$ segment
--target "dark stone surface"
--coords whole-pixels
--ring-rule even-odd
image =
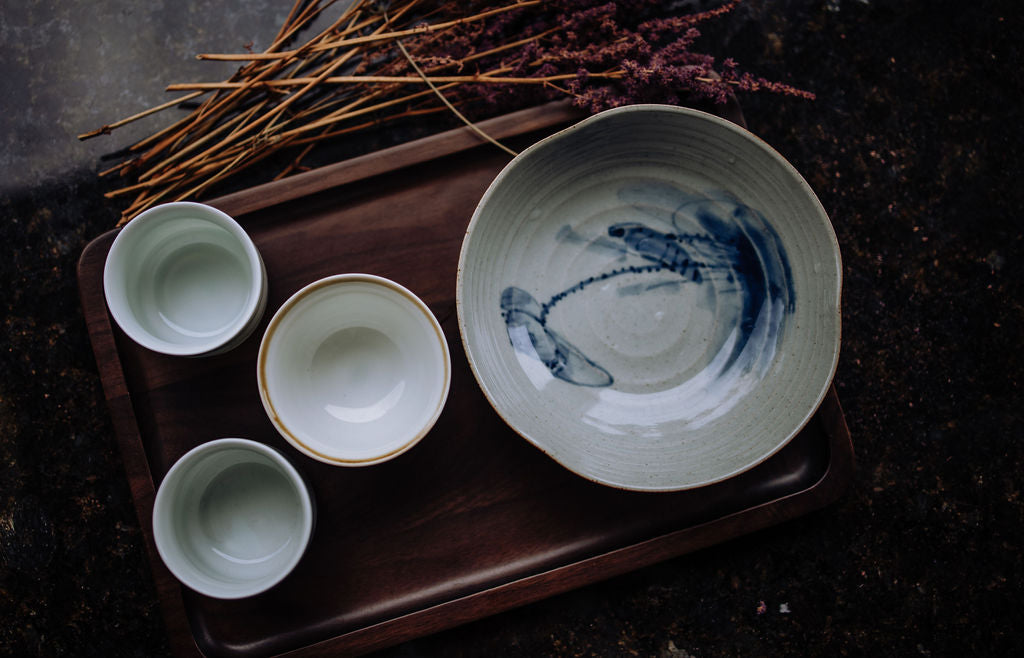
[[[1022,12],[1017,0],[751,0],[707,33],[707,49],[737,58],[747,69],[815,91],[815,103],[762,95],[742,98],[750,127],[802,171],[834,221],[844,256],[844,345],[836,381],[852,432],[860,468],[850,489],[838,503],[795,522],[383,652],[390,656],[565,655],[715,656],[720,655],[992,655],[1014,653],[1021,614],[1024,426],[1021,395],[1024,246],[1020,102],[1024,95],[1021,52]],[[149,569],[78,303],[74,266],[85,243],[114,224],[119,208],[101,197],[110,184],[95,178],[101,156],[162,124],[157,121],[107,139],[80,144],[73,136],[162,100],[165,82],[219,77],[190,58],[194,52],[264,39],[280,22],[290,2],[29,2],[7,3],[0,15],[0,57],[5,80],[0,101],[0,231],[3,245],[0,377],[0,652],[11,655],[160,655],[168,651]]]

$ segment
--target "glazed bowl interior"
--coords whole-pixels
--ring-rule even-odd
[[[195,356],[217,353],[233,346],[248,335],[258,322],[265,304],[266,276],[261,258],[247,234],[231,217],[209,206],[187,202],[176,202],[155,207],[141,214],[122,229],[113,242],[104,267],[104,290],[112,316],[125,333],[137,343],[152,350],[172,355]]]
[[[443,408],[450,382],[450,361],[443,332],[428,307],[412,293],[396,283],[372,275],[352,274],[321,279],[296,293],[274,316],[264,337],[259,356],[259,388],[265,408],[281,435],[299,450],[320,461],[340,465],[368,465],[389,459],[409,449],[429,431]]]
[[[280,453],[260,443],[244,439],[229,438],[215,440],[199,446],[182,456],[166,474],[157,492],[153,516],[154,538],[159,554],[172,573],[184,584],[201,593],[216,598],[233,599],[251,596],[269,589],[288,575],[300,560],[310,541],[314,524],[314,502],[300,474]]]
[[[784,446],[812,416],[830,385],[839,351],[841,268],[838,246],[829,219],[805,181],[781,156],[747,131],[710,114],[669,106],[629,106],[599,114],[524,151],[499,174],[478,204],[462,248],[457,289],[460,329],[473,372],[491,404],[518,433],[568,468],[597,482],[628,489],[658,491],[686,489],[720,481],[755,466]]]

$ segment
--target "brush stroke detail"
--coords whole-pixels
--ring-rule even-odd
[[[512,347],[518,352],[542,362],[554,377],[579,386],[602,387],[613,384],[614,376],[547,325],[549,313],[558,303],[596,283],[626,274],[674,273],[679,279],[666,280],[663,275],[649,285],[633,284],[620,288],[619,295],[644,294],[653,290],[669,291],[688,286],[715,286],[717,308],[726,331],[718,332],[716,349],[729,350],[714,360],[720,377],[733,372],[763,375],[772,360],[787,317],[795,310],[795,296],[790,265],[780,238],[763,214],[722,191],[696,195],[658,181],[620,187],[617,196],[629,216],[608,226],[606,235],[587,237],[567,226],[559,231],[557,240],[584,244],[586,248],[620,255],[633,263],[585,277],[540,304],[528,291],[509,285],[501,294],[500,306]]]

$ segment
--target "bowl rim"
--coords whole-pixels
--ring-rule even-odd
[[[451,359],[446,337],[435,315],[419,297],[401,284],[381,276],[363,273],[345,273],[323,277],[304,286],[290,296],[275,313],[268,324],[260,344],[257,360],[257,382],[260,398],[267,415],[276,429],[286,441],[305,455],[326,464],[354,467],[378,464],[392,459],[409,450],[423,439],[435,425],[445,406],[451,387]],[[390,291],[423,314],[434,332],[434,336],[442,349],[443,383],[433,411],[428,419],[405,443],[387,452],[364,458],[352,459],[324,453],[307,445],[287,427],[271,400],[268,388],[267,362],[270,346],[280,324],[288,313],[303,299],[324,288],[347,285],[354,283],[368,283]]]
[[[103,276],[104,296],[111,316],[122,331],[137,344],[152,351],[173,356],[203,356],[216,354],[233,345],[234,341],[255,327],[254,317],[266,300],[267,277],[262,258],[249,235],[234,218],[214,207],[203,203],[184,201],[177,201],[156,205],[142,212],[120,229],[111,244],[104,263]],[[116,276],[112,266],[125,258],[121,253],[156,223],[168,220],[163,215],[180,209],[186,209],[199,213],[201,218],[209,221],[228,231],[244,251],[251,273],[249,284],[249,295],[245,306],[230,329],[199,343],[187,345],[161,339],[148,332],[136,327],[125,319],[135,316],[130,309],[130,304],[112,303],[110,292]]]
[[[514,432],[566,469],[590,481],[621,490],[644,492],[666,492],[690,490],[726,481],[760,465],[784,448],[808,424],[822,404],[833,382],[838,365],[841,347],[843,270],[841,253],[834,227],[819,198],[798,170],[774,148],[749,130],[717,115],[687,107],[662,104],[632,104],[605,110],[585,118],[532,144],[509,161],[495,177],[481,197],[468,224],[460,250],[456,281],[456,311],[460,336],[472,373],[490,406]],[[812,204],[827,230],[831,251],[835,258],[836,306],[821,311],[834,319],[836,329],[834,342],[830,349],[832,356],[826,376],[812,404],[793,429],[769,450],[755,459],[724,474],[677,486],[665,486],[625,483],[598,476],[566,463],[541,442],[520,428],[498,405],[477,364],[468,339],[464,291],[467,254],[484,207],[496,190],[522,160],[533,157],[536,152],[592,125],[625,114],[650,112],[677,114],[708,123],[716,128],[732,132],[764,152],[784,169]]]
[[[154,541],[157,551],[168,570],[182,583],[200,594],[221,599],[238,599],[253,596],[274,587],[290,574],[302,559],[311,541],[315,523],[315,503],[309,483],[285,455],[273,447],[251,439],[235,437],[227,437],[211,440],[197,445],[178,458],[163,477],[155,495],[151,521]],[[160,518],[174,510],[174,497],[165,484],[175,482],[181,473],[209,455],[228,449],[240,449],[260,454],[270,459],[296,489],[302,510],[301,540],[289,559],[278,573],[251,583],[248,587],[218,589],[192,579],[190,571],[180,568],[174,559],[168,560],[169,546],[174,540],[165,534]]]

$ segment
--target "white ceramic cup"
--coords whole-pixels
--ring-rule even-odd
[[[262,341],[257,364],[259,392],[269,417],[282,436],[305,455],[329,464],[351,466],[375,464],[393,458],[415,445],[432,427],[442,411],[450,386],[450,357],[443,331],[431,311],[415,294],[391,280],[367,274],[344,274],[321,279],[301,289],[283,304],[271,320]]]
[[[308,546],[314,527],[314,501],[307,485],[295,467],[279,452],[261,443],[241,438],[223,438],[202,444],[183,455],[168,471],[158,489],[153,510],[154,539],[160,556],[172,574],[188,587],[207,596],[224,599],[235,599],[254,595],[273,587],[292,571]]]
[[[142,213],[124,227],[113,241],[104,266],[104,292],[112,317],[133,341],[153,351],[178,356],[206,356],[226,352],[239,344],[257,327],[266,305],[267,278],[264,264],[253,242],[239,224],[226,214],[210,206],[189,202],[175,202],[154,207]]]

